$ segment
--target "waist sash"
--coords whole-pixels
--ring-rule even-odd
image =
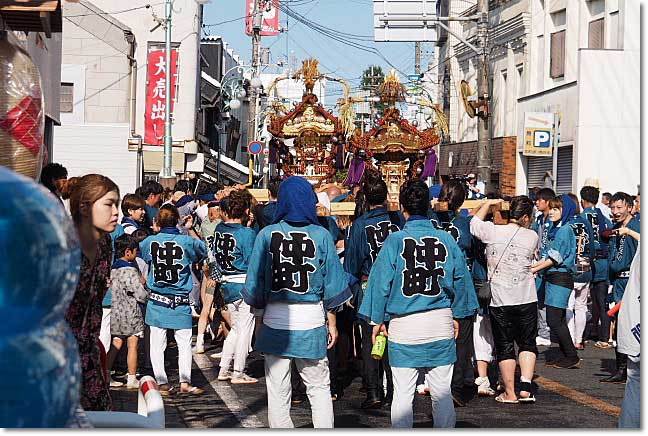
[[[325,322],[323,303],[321,301],[314,303],[267,303],[263,317],[263,323],[270,328],[282,330],[309,330],[323,326]]]
[[[188,296],[167,296],[154,292],[150,292],[149,299],[153,301],[155,304],[173,309],[179,306],[185,305],[189,305],[190,301]]]
[[[573,289],[574,285],[574,279],[572,274],[567,272],[550,272],[545,275],[546,280],[550,283],[559,286],[570,289]]]

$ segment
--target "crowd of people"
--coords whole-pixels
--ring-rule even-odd
[[[61,166],[45,167],[41,181],[65,204],[77,228],[83,253],[80,280],[66,317],[78,341],[83,373],[81,406],[88,410],[111,410],[110,387],[138,388],[138,349],[140,345],[164,396],[176,391],[193,396],[204,392],[191,381],[192,353],[205,353],[206,336],[223,341],[222,351],[209,356],[220,361],[219,381],[235,384],[259,383],[245,369],[251,350],[263,354],[270,427],[292,427],[289,407],[309,397],[314,427],[334,427],[333,403],[343,395],[345,377],[358,366],[366,396],[361,409],[390,407],[392,427],[412,428],[414,394],[430,396],[435,427],[455,427],[455,408],[469,405],[466,385],[500,403],[534,403],[536,386],[533,382],[538,346],[559,345],[545,364],[566,371],[580,368],[579,352],[589,340],[600,349],[615,347],[616,371],[601,382],[625,383],[629,375],[637,382],[638,352],[628,341],[619,325],[619,307],[632,276],[631,267],[640,243],[640,197],[621,192],[600,195],[597,180],[589,180],[578,194],[556,195],[550,188],[532,189],[529,194],[505,199],[485,199],[473,210],[463,209],[465,199],[474,197],[464,182],[453,179],[431,189],[422,181],[408,181],[400,188],[399,211],[387,206],[387,185],[378,172],[366,171],[360,184],[347,190],[332,184],[315,189],[305,178],[293,177],[269,182],[269,202],[259,203],[243,185],[225,187],[194,180],[179,180],[171,191],[154,181],[147,181],[135,192],[122,196],[111,179],[94,174],[69,179]],[[178,348],[179,387],[170,386],[164,354],[171,331]],[[124,384],[108,375],[124,343],[127,347],[127,376]],[[355,213],[349,218],[330,215],[331,203],[355,200]],[[371,354],[378,336],[387,337],[388,346],[380,360]],[[505,214],[506,224],[493,223],[494,212]],[[589,299],[591,303],[591,329],[586,329]],[[192,349],[194,324],[198,333]]]

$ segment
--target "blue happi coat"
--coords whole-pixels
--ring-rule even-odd
[[[445,231],[452,236],[464,255],[468,269],[473,277],[478,240],[471,235],[470,228],[470,221],[473,216],[464,216],[451,211],[445,212],[435,212],[431,210],[427,213],[432,223],[437,229]],[[474,286],[471,286],[472,290],[468,289],[458,293],[453,302],[453,316],[460,318],[467,318],[475,315],[479,307],[479,304]],[[478,265],[478,280],[485,280],[483,276],[485,272],[484,265]]]
[[[164,228],[157,234],[146,238],[140,244],[141,257],[149,264],[149,271],[147,281],[147,286],[151,291],[168,297],[181,296],[188,296],[193,289],[193,281],[191,271],[191,264],[202,260],[208,253],[204,242],[185,235],[179,234],[178,228]],[[165,306],[159,302],[149,299],[147,303],[145,320],[146,324],[160,328],[173,329],[187,329],[192,327],[192,318],[190,305],[180,305],[173,309]]]
[[[352,296],[349,286],[349,276],[344,271],[336,252],[332,237],[328,231],[313,220],[309,224],[282,221],[263,228],[257,236],[249,262],[246,281],[241,293],[245,302],[254,308],[263,309],[269,303],[279,302],[288,304],[311,303],[322,301],[325,310],[332,310],[349,300]],[[327,330],[326,326],[305,330],[284,330],[271,328],[263,324],[254,348],[259,351],[286,357],[293,357],[311,359],[321,359],[326,356],[327,338]]]
[[[611,228],[612,224],[610,220],[606,218],[598,208],[591,207],[583,210],[581,217],[591,224],[593,235],[593,248],[595,253],[593,265],[593,273],[592,282],[609,281],[608,246],[607,242],[602,240],[600,233]]]
[[[368,277],[374,262],[387,237],[391,234],[399,230],[403,226],[399,214],[388,212],[387,207],[378,207],[363,214],[354,221],[349,230],[349,236],[345,245],[344,268],[347,272],[359,280]],[[363,292],[359,292],[355,307],[359,307],[362,301]],[[362,285],[366,288],[366,282]]]
[[[435,228],[426,216],[412,216],[401,231],[391,234],[386,240],[372,268],[365,296],[358,315],[373,324],[380,324],[389,319],[415,313],[447,308],[452,308],[453,317],[458,317],[452,302],[457,298],[465,298],[460,293],[468,291],[474,292],[472,279],[463,254],[452,236]],[[407,345],[390,342],[388,338],[390,364],[395,367],[432,367],[452,364],[456,359],[455,339],[443,339],[416,345]]]
[[[547,279],[547,275],[552,273],[559,272],[569,273],[573,276],[576,271],[576,238],[572,227],[568,225],[564,225],[559,228],[555,234],[554,238],[549,241],[546,258],[553,260],[554,265],[543,272],[542,277],[542,286],[544,287],[545,301],[546,305],[558,308],[566,309],[567,307],[570,294],[574,288],[561,286],[551,283]]]
[[[541,259],[550,259],[554,262],[552,266],[541,272],[541,287],[544,291],[546,305],[563,309],[567,308],[569,297],[573,289],[573,283],[568,286],[563,286],[550,282],[548,276],[558,273],[570,274],[572,282],[576,272],[577,248],[577,239],[573,225],[575,221],[576,204],[568,195],[562,195],[561,199],[563,204],[561,221],[556,223],[546,220],[548,242],[542,244]]]
[[[245,274],[247,271],[249,259],[253,249],[256,233],[253,229],[246,227],[239,223],[219,223],[215,229],[212,245],[212,251],[216,260],[223,272],[223,277],[234,275]],[[243,287],[243,283],[232,283],[224,281],[221,286],[225,303],[231,303],[242,298],[241,291]]]
[[[635,239],[628,235],[621,236],[613,235],[609,241],[609,252],[608,256],[609,264],[609,275],[613,288],[613,298],[616,303],[620,302],[622,298],[628,282],[628,277],[630,266],[637,250],[638,243]],[[630,229],[640,233],[640,221],[634,216],[626,226]],[[616,224],[613,228],[619,228],[621,224]]]

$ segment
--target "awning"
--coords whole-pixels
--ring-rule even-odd
[[[549,6],[549,10],[548,8],[549,13],[555,13],[566,9],[567,5],[567,0],[551,0]]]
[[[60,0],[0,0],[0,15],[2,19],[10,29],[18,31],[25,31],[44,32],[49,39],[52,32],[62,32],[62,17]]]
[[[218,88],[221,88],[221,84],[219,81],[212,77],[210,75],[203,71],[201,71],[201,78],[205,80],[212,85]]]
[[[229,166],[233,168],[246,175],[249,175],[249,170],[247,166],[240,163],[224,155],[220,157],[222,163],[224,163]],[[216,161],[218,159],[219,153],[212,149],[209,150]],[[252,174],[257,175],[256,171]]]
[[[248,167],[222,154],[220,161],[221,162],[220,169],[220,173],[221,179],[226,179],[231,181],[234,183],[248,183],[249,173]],[[212,157],[205,163],[204,174],[211,176],[214,180],[217,176],[218,172],[218,159],[219,153],[210,149]],[[254,172],[255,176],[258,173]]]

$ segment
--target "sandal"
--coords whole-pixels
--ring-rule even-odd
[[[175,391],[174,387],[169,385],[170,384],[163,384],[158,387],[161,396],[169,396],[175,393]]]
[[[516,399],[517,400],[507,400],[504,398],[505,394],[506,393],[503,393],[495,397],[495,401],[502,403],[511,404],[517,404],[520,402]]]
[[[179,393],[182,394],[196,395],[200,395],[204,393],[204,390],[195,386],[191,386],[187,391],[180,390]]]
[[[531,383],[529,382],[520,382],[520,396],[518,400],[519,402],[524,403],[535,403],[536,400],[532,390],[533,388]],[[521,394],[525,393],[529,395],[528,396],[524,396]]]

